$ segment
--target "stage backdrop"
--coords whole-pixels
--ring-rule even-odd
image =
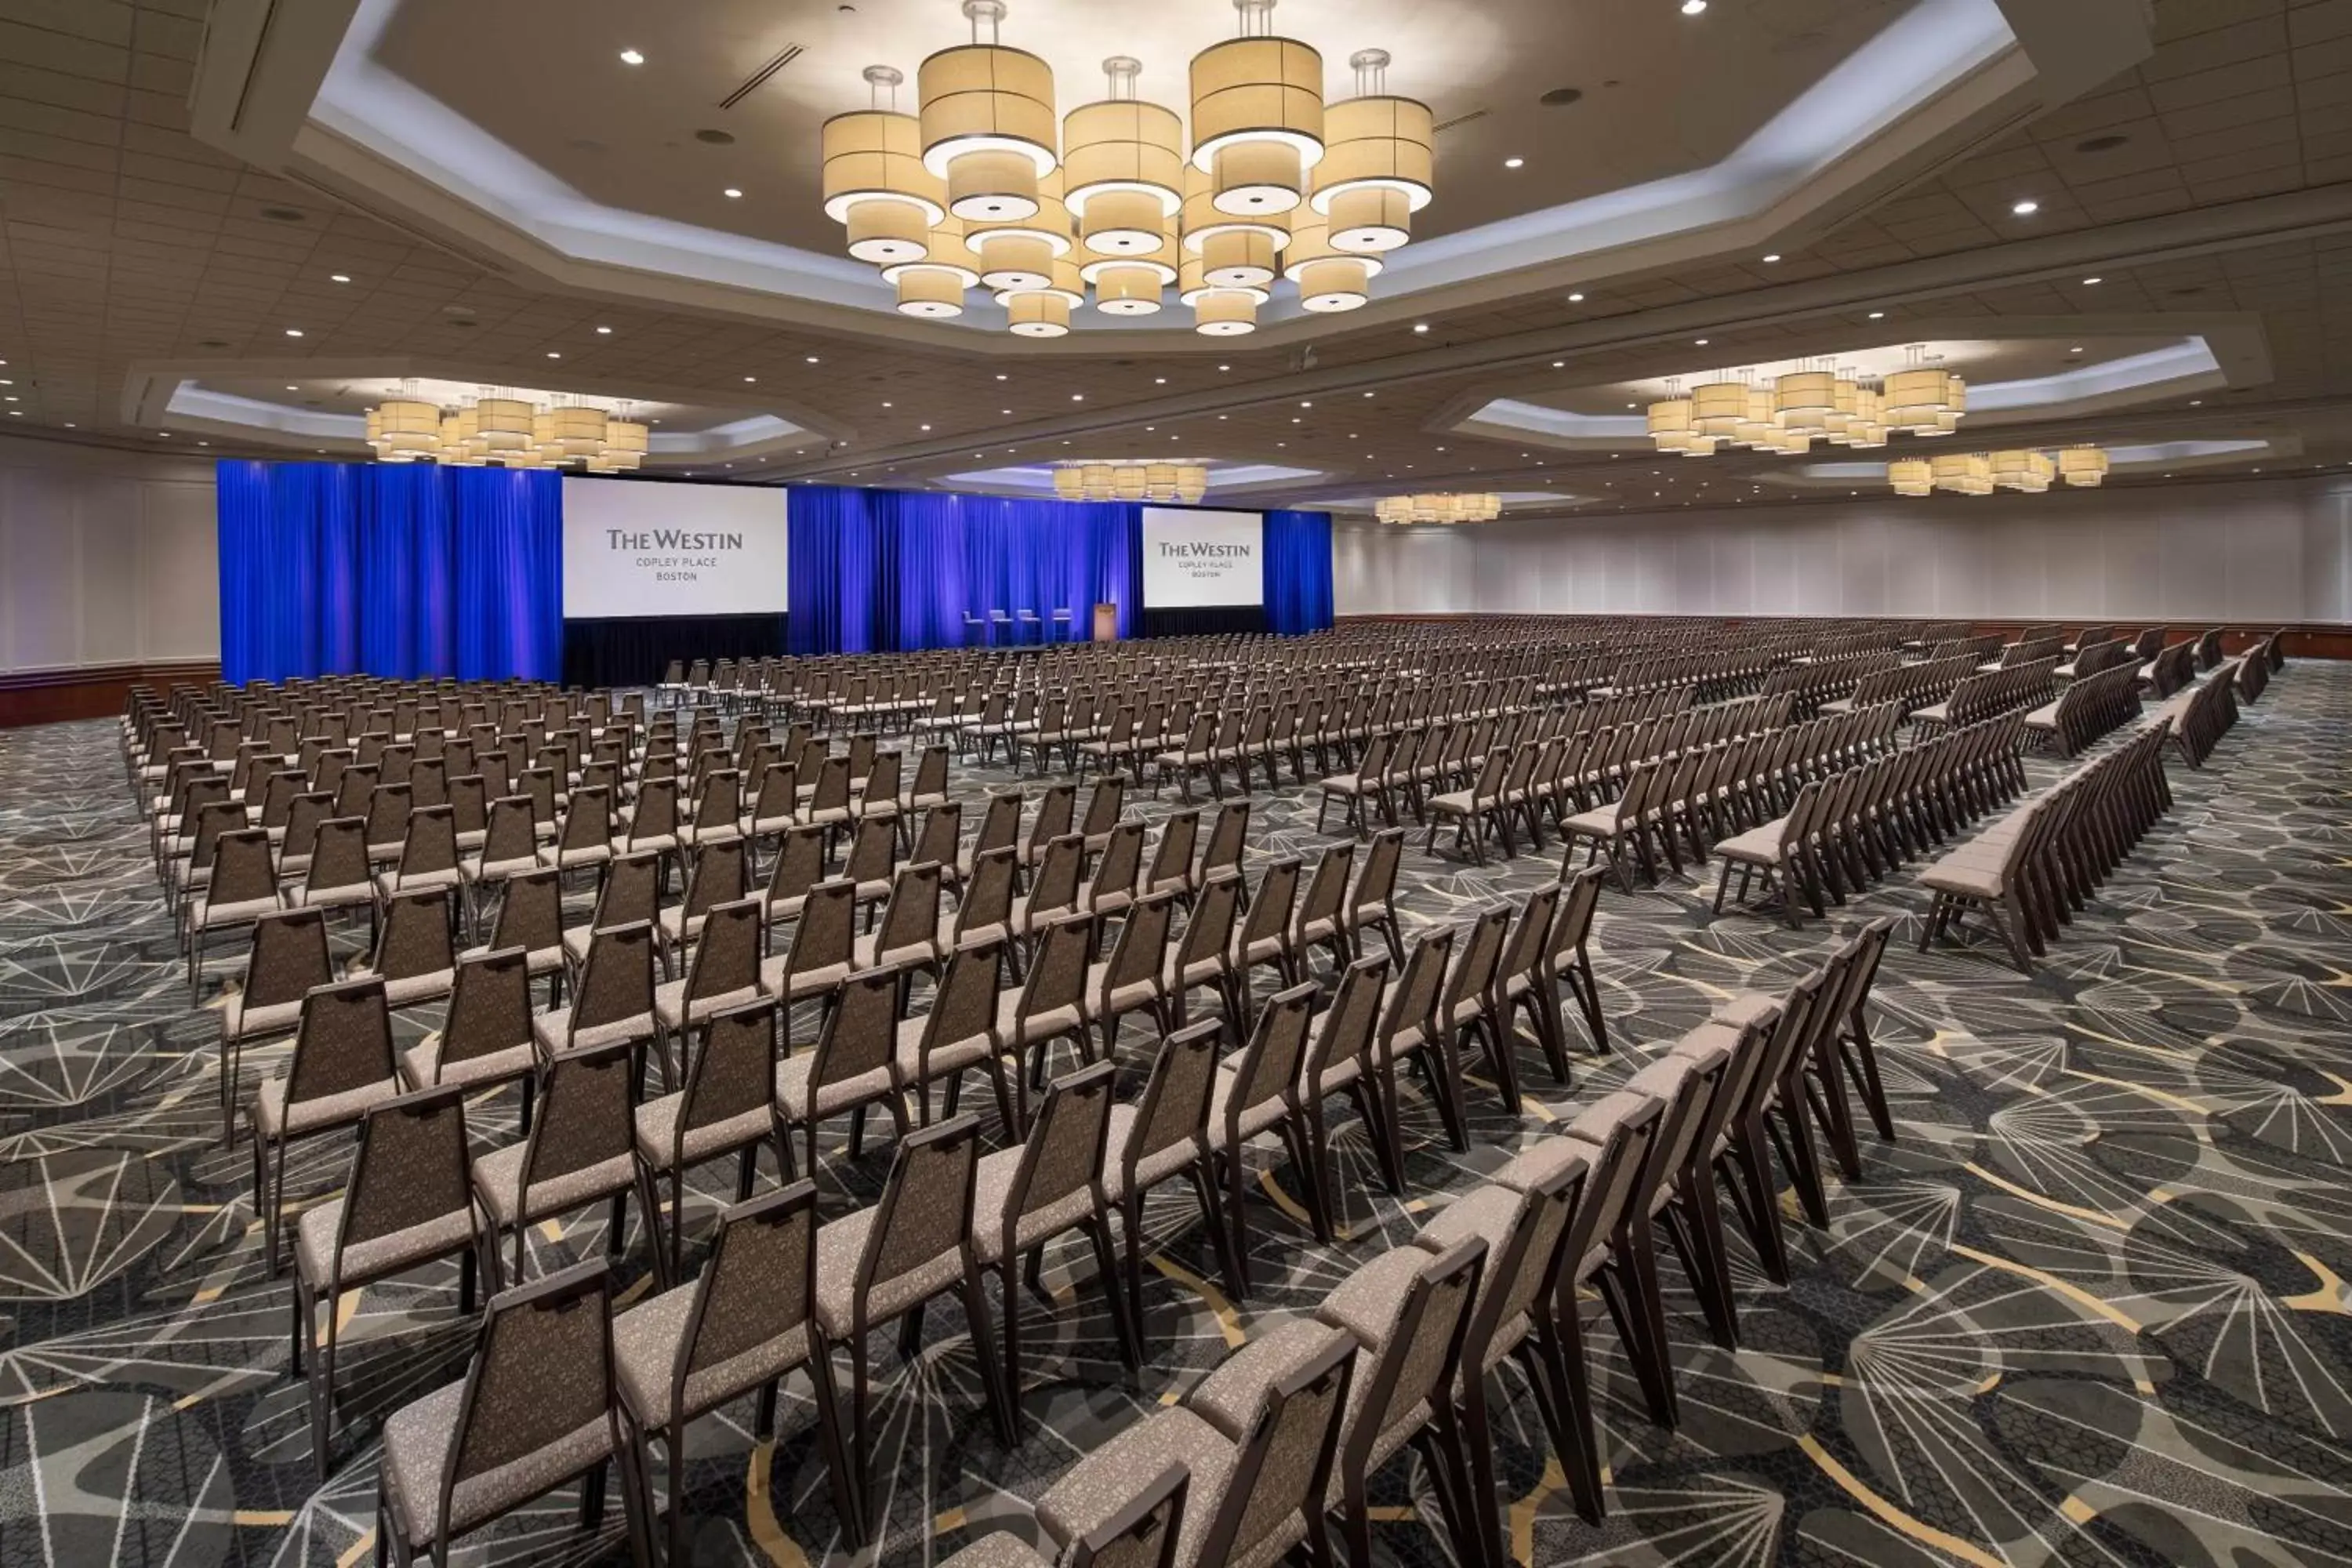
[[[767,657],[785,652],[789,586],[788,489],[772,486],[696,485],[570,475],[562,477],[563,679],[569,685],[643,685],[660,679],[668,661],[678,658]]]
[[[561,503],[555,473],[406,464],[316,464],[222,460],[217,471],[223,674],[230,681],[357,672],[393,677],[555,679],[562,662]]]
[[[218,482],[224,664],[229,680],[356,671],[399,677],[523,678],[598,684],[648,680],[669,658],[909,649],[964,644],[966,614],[1070,611],[1074,636],[1087,636],[1096,603],[1115,605],[1121,637],[1162,630],[1260,629],[1293,635],[1329,627],[1333,617],[1330,519],[1322,512],[1266,511],[1258,539],[1257,603],[1146,610],[1142,507],[807,486],[751,493],[787,510],[788,549],[770,556],[759,603],[785,603],[789,616],[663,604],[663,614],[565,620],[564,484],[554,472],[378,464],[221,462]],[[651,503],[666,527],[680,527],[681,501],[718,488],[604,479],[595,497]],[[1181,523],[1185,509],[1150,509]]]

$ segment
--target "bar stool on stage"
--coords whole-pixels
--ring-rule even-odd
[[[987,642],[987,625],[981,616],[968,610],[962,613],[963,631],[963,646],[967,647],[983,647]]]
[[[1024,645],[1042,643],[1044,627],[1040,617],[1034,609],[1024,608],[1017,612],[1019,630],[1018,642]]]
[[[1008,611],[1002,609],[992,609],[989,613],[991,642],[997,645],[1010,645],[1013,640],[1013,618]]]
[[[1072,638],[1074,625],[1074,615],[1071,608],[1066,606],[1055,609],[1052,615],[1053,642],[1068,643]]]

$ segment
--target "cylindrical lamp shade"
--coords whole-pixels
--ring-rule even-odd
[[[441,414],[436,405],[413,400],[394,400],[384,403],[379,409],[382,441],[387,456],[401,460],[410,460],[436,452],[440,447]]]
[[[562,457],[576,459],[600,453],[605,446],[607,416],[603,409],[591,406],[565,406],[551,410],[551,434],[561,447]]]
[[[1214,290],[1200,295],[1193,302],[1196,331],[1204,335],[1227,336],[1244,335],[1255,331],[1257,300],[1250,294],[1235,290]]]
[[[1017,335],[1043,338],[1059,337],[1069,332],[1071,304],[1066,295],[1047,291],[1030,291],[1013,295],[1006,302],[1010,331]]]
[[[922,253],[921,236],[945,215],[945,185],[922,163],[919,121],[912,115],[870,110],[831,117],[822,127],[823,192],[826,215],[848,226],[851,256],[877,264],[918,258]]]
[[[1932,458],[1932,470],[1935,488],[1953,493],[1973,496],[1989,495],[1994,487],[1990,459],[1982,454],[1949,454]]]
[[[1106,463],[1088,463],[1081,468],[1082,488],[1086,499],[1092,500],[1107,500],[1112,499],[1115,481],[1115,471],[1113,466]]]
[[[1430,107],[1414,100],[1381,95],[1348,100],[1328,106],[1325,120],[1326,155],[1316,167],[1311,204],[1318,213],[1329,214],[1338,197],[1357,190],[1388,190],[1403,196],[1407,211],[1418,210],[1431,200],[1433,174],[1433,121]]]
[[[649,449],[649,428],[645,423],[608,418],[605,428],[605,450],[608,455],[645,455]]]
[[[532,448],[534,411],[530,404],[516,399],[484,398],[476,405],[476,437],[485,450],[492,454],[525,451]]]
[[[1918,429],[1935,425],[1938,415],[1945,410],[1948,376],[1941,370],[1906,370],[1887,377],[1883,396],[1885,423],[1892,429]]]
[[[1687,398],[1671,398],[1650,404],[1647,412],[1647,426],[1649,435],[1666,449],[1678,449],[1681,443],[1694,435],[1692,401]],[[1674,443],[1673,447],[1666,447],[1669,441]]]
[[[1860,389],[1857,382],[1840,376],[1834,380],[1832,390],[1832,405],[1824,417],[1823,429],[1825,438],[1833,444],[1850,444],[1850,426],[1858,412]]]
[[[382,416],[380,408],[370,408],[365,411],[365,441],[381,455],[384,448]]]
[[[975,237],[974,247],[982,259],[981,283],[992,290],[1018,292],[1049,287],[1055,256],[1049,244],[1037,235],[1015,231],[996,231],[992,235]],[[992,242],[982,244],[982,237]]]
[[[1148,484],[1147,470],[1142,464],[1121,465],[1113,469],[1112,490],[1113,499],[1124,501],[1135,501],[1146,499]]]
[[[1990,458],[1992,479],[1998,487],[2029,493],[2039,493],[2049,489],[2052,464],[2041,452],[2028,449],[1994,451]]]
[[[1183,465],[1179,468],[1176,498],[1182,504],[1195,504],[1204,497],[1209,483],[1206,468],[1200,465]]]
[[[1074,501],[1085,499],[1082,470],[1075,466],[1057,466],[1054,472],[1054,486],[1057,499]]]
[[[1718,438],[1711,436],[1694,434],[1685,439],[1676,449],[1685,457],[1708,457],[1714,454],[1719,444]]]
[[[1691,394],[1693,426],[1699,433],[1717,438],[1734,438],[1748,415],[1749,388],[1742,382],[1722,382],[1698,385]]]
[[[1270,284],[1276,277],[1276,252],[1271,237],[1259,230],[1230,229],[1209,236],[1201,250],[1203,280],[1212,287],[1261,289]]]
[[[974,44],[938,51],[919,67],[919,124],[925,168],[948,181],[948,208],[956,216],[982,220],[1026,217],[1036,211],[1036,180],[1055,169],[1057,130],[1051,68],[1039,57],[1003,46]]]
[[[1205,295],[1217,292],[1234,293],[1248,299],[1254,305],[1265,303],[1271,297],[1269,291],[1262,288],[1240,287],[1220,289],[1206,282],[1204,258],[1196,252],[1181,256],[1177,280],[1180,299],[1185,305],[1193,305]]]
[[[1335,313],[1360,308],[1369,301],[1370,258],[1358,257],[1332,257],[1304,262],[1288,273],[1299,289],[1301,308],[1320,313]]]
[[[1215,206],[1227,214],[1268,215],[1286,212],[1301,199],[1305,173],[1324,155],[1323,61],[1317,49],[1293,39],[1249,36],[1212,46],[1193,58],[1190,69],[1193,166],[1215,177]],[[1241,155],[1243,148],[1263,148],[1270,151]],[[1271,151],[1286,148],[1287,157]]]
[[[1081,221],[1087,247],[1100,255],[1133,254],[1155,249],[1167,223],[1180,208],[1182,192],[1182,124],[1174,110],[1136,100],[1109,100],[1081,106],[1065,119],[1063,174],[1068,208]]]
[[[1162,307],[1162,293],[1167,279],[1161,269],[1139,265],[1110,264],[1089,269],[1089,279],[1095,287],[1097,309],[1109,315],[1137,316],[1157,313]]]
[[[2058,469],[2068,488],[2100,488],[2109,470],[2110,463],[2108,456],[2103,449],[2094,447],[2063,448],[2059,454]]]
[[[1922,459],[1905,459],[1889,463],[1886,474],[1895,493],[1902,496],[1922,497],[1929,495],[1934,488],[1932,465]]]
[[[1377,254],[1401,247],[1410,240],[1412,205],[1407,196],[1393,189],[1377,186],[1359,186],[1336,195],[1328,211],[1331,244],[1337,250],[1356,253]]]
[[[1810,451],[1813,432],[1803,430],[1784,430],[1776,427],[1769,444],[1771,449],[1784,455],[1804,456]]]
[[[1783,428],[1818,433],[1825,429],[1827,418],[1835,407],[1835,375],[1827,372],[1801,372],[1777,377],[1775,391],[1778,421]]]
[[[1214,187],[1210,178],[1187,165],[1184,202],[1181,211],[1181,248],[1189,255],[1198,256],[1209,238],[1222,233],[1240,231],[1264,233],[1276,250],[1285,249],[1291,239],[1291,227],[1283,215],[1236,216],[1219,211],[1214,203]]]
[[[1749,387],[1747,392],[1744,413],[1733,433],[1733,439],[1738,444],[1756,449],[1769,448],[1776,429],[1774,399],[1771,392],[1766,388]]]
[[[947,319],[961,315],[964,308],[965,283],[952,271],[928,267],[911,267],[899,270],[894,280],[897,290],[897,308],[901,313],[929,319]]]

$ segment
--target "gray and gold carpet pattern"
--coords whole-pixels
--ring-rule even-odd
[[[1527,1563],[2352,1563],[2352,666],[2293,667],[2199,773],[2173,765],[2177,804],[2029,980],[1981,940],[1914,952],[1924,900],[1902,875],[1794,933],[1747,910],[1711,919],[1712,873],[1604,900],[1593,946],[1616,1047],[1560,1089],[1528,1046],[1522,1114],[1473,1083],[1474,1152],[1452,1155],[1425,1104],[1408,1107],[1412,1198],[1389,1198],[1352,1122],[1338,1135],[1345,1238],[1318,1247],[1271,1146],[1249,1214],[1257,1291],[1229,1303],[1181,1183],[1149,1207],[1148,1370],[1123,1372],[1082,1241],[1056,1249],[1043,1297],[1023,1292],[1028,1436],[1008,1453],[990,1431],[961,1314],[937,1309],[913,1360],[875,1335],[890,1564],[933,1563],[997,1524],[1026,1531],[1028,1501],[1102,1437],[1176,1397],[1232,1347],[1316,1303],[1344,1275],[1744,987],[1783,985],[1874,914],[1901,919],[1875,993],[1875,1029],[1899,1137],[1865,1142],[1865,1179],[1833,1188],[1826,1233],[1792,1220],[1793,1284],[1772,1288],[1733,1228],[1745,1347],[1717,1349],[1675,1264],[1664,1269],[1684,1422],[1672,1435],[1652,1426],[1599,1302],[1590,1303],[1612,1512],[1599,1530],[1577,1520],[1517,1374],[1500,1431],[1509,1546]],[[245,1151],[221,1148],[213,1015],[192,1009],[109,723],[0,732],[0,1564],[351,1563],[370,1556],[380,1425],[386,1410],[460,1375],[471,1341],[450,1266],[345,1299],[337,1470],[315,1482],[301,1386],[289,1376],[289,1286],[265,1274]],[[841,1552],[804,1384],[789,1388],[776,1440],[755,1445],[749,1402],[695,1425],[688,1499],[698,1563],[817,1563]],[[1412,921],[1459,921],[1558,874],[1559,848],[1476,868],[1414,837],[1400,900]],[[555,1564],[623,1561],[619,1508],[584,1534],[569,1489],[467,1544],[461,1562]],[[1401,1563],[1455,1562],[1425,1482],[1407,1458],[1381,1478],[1377,1547]],[[1312,792],[1289,785],[1257,799],[1251,858],[1320,852]],[[853,1163],[837,1141],[819,1178],[829,1214],[873,1199],[890,1157],[887,1133]],[[340,1183],[351,1143],[331,1138],[297,1151],[289,1191],[314,1199]],[[533,1234],[534,1268],[599,1255],[601,1214]],[[468,1108],[485,1143],[516,1136],[510,1091]],[[623,1265],[629,1300],[650,1287],[642,1249]],[[247,1075],[283,1068],[278,1047],[249,1055]],[[404,1040],[437,1025],[423,1009],[400,1019]],[[1138,1075],[1147,1049],[1138,1026],[1123,1048]],[[1002,770],[966,770],[959,789],[1001,781]],[[706,1223],[723,1172],[688,1215]]]

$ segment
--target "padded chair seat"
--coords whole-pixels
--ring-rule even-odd
[[[357,1243],[344,1249],[338,1281],[344,1289],[383,1278],[472,1247],[478,1236],[475,1213],[467,1206],[387,1235]],[[323,1288],[333,1272],[335,1246],[342,1223],[346,1199],[338,1195],[304,1211],[297,1222],[294,1260],[304,1280]]]
[[[551,1055],[568,1050],[653,1038],[659,1025],[651,1011],[572,1031],[572,1005],[567,1004],[533,1015],[533,1037],[541,1047]]]
[[[1209,1138],[1213,1147],[1223,1148],[1226,1136],[1227,1114],[1232,1097],[1238,1090],[1239,1074],[1234,1068],[1220,1065],[1209,1112]],[[1278,1091],[1255,1104],[1243,1108],[1236,1123],[1239,1140],[1245,1142],[1278,1123],[1290,1109]]]
[[[1579,813],[1569,817],[1562,825],[1563,832],[1602,837],[1612,837],[1619,831],[1620,813],[1616,804]]]
[[[994,1042],[985,1034],[957,1041],[945,1042],[933,1050],[930,1059],[930,1072],[935,1079],[986,1061]],[[901,1079],[910,1086],[920,1082],[921,1044],[929,1021],[928,1016],[902,1021],[898,1026],[897,1060]]]
[[[534,978],[563,969],[567,956],[564,947],[556,945],[529,951],[526,959],[526,973]],[[478,959],[495,950],[486,944],[467,949],[460,954],[460,961]]]
[[[1060,1033],[1084,1026],[1086,1019],[1083,1008],[1075,1005],[1054,1008],[1028,1018],[1024,1036],[1020,1013],[1023,991],[1016,989],[1001,993],[995,1024],[999,1038],[1010,1048],[1013,1043],[1024,1038],[1031,1042],[1052,1037]]]
[[[259,1084],[252,1108],[253,1123],[257,1133],[265,1139],[297,1136],[327,1128],[358,1123],[371,1109],[399,1095],[403,1087],[395,1076],[339,1093],[291,1103],[287,1100],[288,1079],[275,1078]]]
[[[787,953],[764,961],[761,965],[759,984],[761,992],[791,1001],[800,1001],[831,991],[850,975],[852,967],[845,963],[830,964],[793,976],[788,983],[786,968],[791,955]]]
[[[858,1104],[869,1102],[891,1091],[891,1068],[886,1066],[824,1086],[817,1092],[814,1116],[822,1118]],[[778,1064],[775,1074],[775,1094],[792,1121],[805,1121],[811,1119],[810,1082],[817,1058],[814,1050],[798,1053]]]
[[[639,1427],[651,1431],[666,1427],[672,1413],[671,1384],[679,1347],[690,1327],[696,1288],[691,1282],[661,1293],[616,1316],[613,1327],[615,1387]],[[803,1324],[688,1375],[685,1391],[688,1418],[740,1392],[762,1384],[808,1359],[811,1349],[809,1327]]]
[[[453,967],[384,981],[387,1005],[395,1009],[436,1001],[449,996],[454,989],[456,973]]]
[[[1949,702],[1941,702],[1916,710],[1911,716],[1916,721],[1934,723],[1948,723],[1949,720]]]
[[[2056,729],[2061,702],[2054,700],[2031,710],[2025,717],[2023,722],[2027,728],[2038,731],[2049,731]]]
[[[879,1205],[868,1205],[818,1228],[816,1250],[816,1312],[819,1328],[831,1340],[845,1339],[853,1332],[858,1268]],[[952,1249],[888,1279],[876,1279],[864,1303],[868,1326],[885,1321],[957,1283],[963,1277],[961,1251]],[[852,1353],[862,1354],[862,1347],[852,1346]]]
[[[456,868],[404,875],[396,870],[375,873],[373,881],[378,900],[388,900],[400,893],[439,889],[452,889],[460,885],[461,876]]]
[[[974,1217],[974,1256],[981,1264],[992,1264],[1003,1260],[1003,1219],[1010,1208],[1013,1183],[1024,1150],[1016,1145],[982,1157],[977,1164],[972,1207]],[[1058,1201],[1021,1218],[1013,1242],[1015,1252],[1024,1252],[1091,1217],[1095,1212],[1093,1192],[1083,1185]]]
[[[1136,1494],[1171,1465],[1183,1468],[1190,1477],[1173,1568],[1196,1568],[1205,1536],[1229,1487],[1237,1457],[1234,1444],[1202,1415],[1183,1405],[1160,1410],[1118,1433],[1083,1458],[1037,1501],[1037,1516],[1060,1540],[1074,1541],[1109,1523]],[[1218,1568],[1246,1568],[1237,1561]],[[1286,1541],[1274,1555],[1289,1549]]]
[[[1711,1015],[1711,1020],[1738,1029],[1761,1025],[1774,1016],[1782,1007],[1782,999],[1767,993],[1750,990],[1741,992],[1718,1005]]]
[[[940,962],[940,942],[935,938],[886,949],[880,946],[883,932],[878,931],[856,937],[853,943],[853,967],[862,970],[901,965],[927,965]]]
[[[2002,894],[2004,883],[1998,866],[1957,864],[1952,857],[1929,868],[1918,876],[1920,884],[1934,889],[1985,900],[1999,900]]]
[[[444,1060],[445,1035],[436,1029],[415,1046],[401,1051],[398,1060],[403,1076],[408,1084],[421,1088],[436,1084],[469,1085],[499,1081],[525,1076],[535,1068],[539,1059],[535,1046],[527,1040],[491,1053],[456,1060]]]
[[[772,1106],[761,1106],[689,1131],[684,1140],[683,1163],[691,1165],[770,1135],[776,1126]],[[681,1092],[663,1096],[637,1107],[635,1115],[635,1141],[637,1155],[656,1171],[666,1172],[673,1168],[673,1152],[686,1096]]]
[[[280,898],[274,893],[268,897],[216,904],[203,897],[196,898],[187,906],[187,926],[191,932],[250,922],[284,907]],[[363,885],[360,889],[362,901],[366,900],[367,891]]]
[[[384,1424],[383,1466],[386,1508],[411,1546],[421,1550],[436,1534],[441,1479],[449,1463],[466,1384],[462,1378],[395,1412]],[[452,1535],[460,1533],[608,1458],[613,1451],[613,1422],[602,1415],[543,1447],[466,1480],[453,1489],[448,1524]]]
[[[302,1007],[302,1000],[247,1007],[240,992],[226,994],[220,1011],[221,1038],[225,1041],[249,1040],[298,1028]]]
[[[1727,858],[1767,866],[1780,864],[1786,831],[1786,818],[1780,818],[1719,842],[1716,847],[1718,855]]]
[[[1589,1168],[1587,1147],[1580,1140],[1564,1136],[1539,1136],[1492,1174],[1491,1183],[1522,1193],[1539,1187],[1563,1172],[1574,1168]]]
[[[712,1013],[757,999],[760,994],[756,985],[745,985],[689,1001],[686,993],[690,979],[683,978],[656,986],[654,1016],[662,1029],[676,1032],[704,1022]]]
[[[1132,982],[1112,991],[1108,1000],[1108,1007],[1104,1005],[1103,987],[1108,977],[1110,965],[1106,962],[1089,965],[1084,993],[1091,1005],[1102,1016],[1113,1012],[1124,1012],[1150,1005],[1163,994],[1166,983],[1164,976]]]
[[[475,1190],[493,1221],[501,1227],[560,1214],[613,1194],[631,1190],[635,1181],[635,1163],[630,1153],[618,1154],[560,1175],[535,1182],[527,1196],[517,1192],[529,1143],[518,1142],[474,1160],[471,1173]],[[519,1213],[518,1196],[525,1197]]]
[[[1236,1442],[1245,1436],[1273,1385],[1308,1364],[1331,1344],[1336,1328],[1308,1317],[1293,1317],[1251,1340],[1244,1348],[1228,1356],[1197,1385],[1186,1398],[1185,1406]],[[1409,1249],[1399,1249],[1416,1268],[1431,1261],[1426,1254],[1412,1258]]]

